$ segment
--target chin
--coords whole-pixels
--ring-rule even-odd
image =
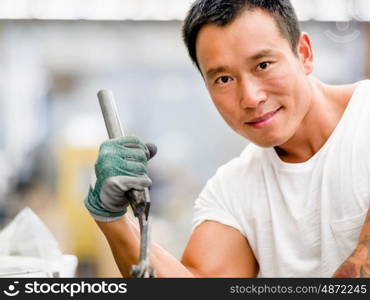
[[[268,142],[259,142],[251,141],[251,142],[260,147],[265,148],[270,148],[275,147],[279,145],[278,143]]]
[[[277,138],[261,139],[255,139],[247,138],[250,142],[260,147],[265,148],[270,148],[279,146],[285,143],[286,141],[285,139],[279,138],[275,137]]]
[[[280,146],[284,144],[291,138],[290,131],[284,130],[280,130],[274,129],[276,130],[271,130],[263,132],[258,132],[257,134],[254,132],[248,132],[240,130],[239,131],[235,130],[238,134],[245,138],[250,142],[260,147],[265,148],[270,148]]]

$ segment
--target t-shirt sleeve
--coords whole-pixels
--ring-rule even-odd
[[[231,211],[230,198],[231,195],[227,195],[227,191],[222,186],[222,177],[217,171],[216,175],[209,180],[199,195],[195,202],[193,213],[192,231],[199,225],[203,222],[207,220],[216,221],[225,225],[233,227],[243,233],[243,231],[239,223]]]

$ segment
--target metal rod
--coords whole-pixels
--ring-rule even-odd
[[[105,123],[108,133],[109,139],[121,137],[125,135],[121,125],[119,117],[118,112],[113,95],[113,93],[109,90],[102,89],[97,94],[101,108]]]
[[[139,265],[133,265],[130,273],[134,276],[144,278],[155,277],[155,272],[153,268],[149,266],[150,236],[150,217],[148,219],[150,203],[150,198],[148,188],[145,188],[144,191],[137,191],[133,190],[129,191],[131,196],[129,198],[131,207],[135,215],[139,219],[140,229],[140,242]],[[102,89],[97,94],[101,108],[108,134],[110,139],[124,136],[124,132],[121,125],[118,112],[112,92],[109,90]]]

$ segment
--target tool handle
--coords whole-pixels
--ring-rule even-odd
[[[102,89],[97,94],[102,112],[105,123],[107,129],[108,135],[110,139],[124,136],[124,132],[121,125],[115,100],[112,91],[104,89]],[[149,197],[148,190],[146,189],[143,191],[139,191],[133,190],[127,191],[131,197],[128,197],[131,206],[136,217],[140,214],[144,212],[147,217],[149,208],[148,203],[150,202]]]
[[[105,123],[108,133],[110,139],[121,137],[125,135],[121,125],[119,117],[118,112],[113,95],[113,94],[110,90],[102,89],[97,94],[102,112]]]

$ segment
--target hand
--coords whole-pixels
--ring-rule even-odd
[[[364,224],[361,231],[358,244],[353,252],[341,265],[336,271],[332,277],[352,278],[350,277],[370,278],[370,207],[369,209]]]
[[[127,192],[132,189],[139,190],[144,190],[144,188],[150,187],[152,183],[148,175],[147,164],[148,160],[156,154],[156,146],[152,144],[143,144],[140,140],[132,136],[108,140],[100,146],[98,158],[95,167],[95,171],[97,179],[94,188],[90,187],[88,195],[85,200],[85,205],[95,220],[106,222],[114,221],[120,218],[127,212],[127,208],[129,204]]]
[[[370,251],[370,238],[367,242],[367,246],[360,244],[351,255],[351,256],[346,259],[336,271],[332,277],[339,278],[370,278],[370,261],[368,252]]]

